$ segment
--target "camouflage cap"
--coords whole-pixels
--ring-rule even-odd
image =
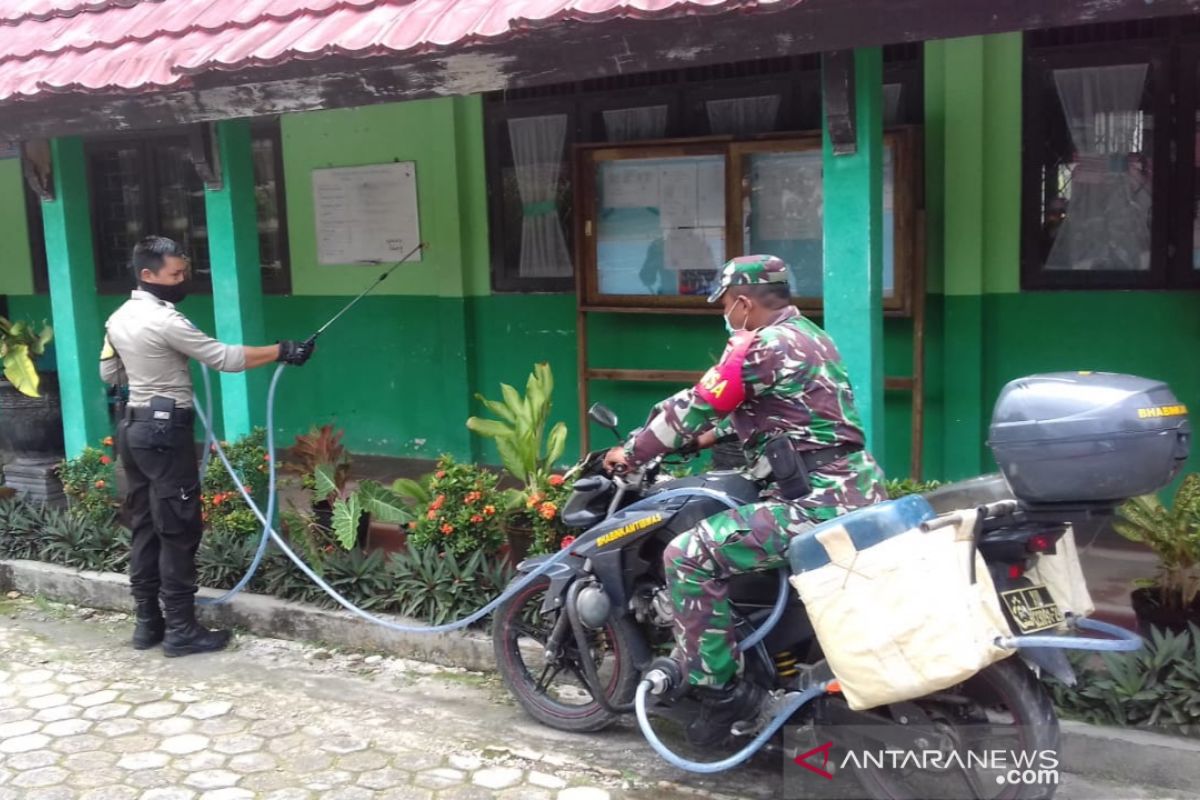
[[[718,285],[708,299],[709,304],[717,302],[729,287],[734,286],[770,284],[775,283],[787,283],[789,279],[786,265],[780,258],[770,255],[748,255],[734,258],[725,264],[721,271]]]

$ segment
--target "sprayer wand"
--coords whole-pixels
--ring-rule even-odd
[[[427,246],[426,242],[421,242],[403,257],[382,274],[369,286],[340,310],[305,341],[305,345],[312,345],[329,327],[386,279],[395,270]]]

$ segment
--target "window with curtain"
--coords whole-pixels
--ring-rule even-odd
[[[1196,87],[1200,82],[1200,46],[1188,43],[1189,34],[1171,19],[1150,26],[1058,29],[1027,37],[1023,118],[1025,129],[1022,240],[1022,285],[1030,289],[1163,289],[1200,285],[1200,228],[1197,133],[1200,129]]]
[[[820,57],[813,55],[608,77],[574,84],[509,91],[485,98],[485,136],[489,198],[493,287],[499,291],[569,291],[574,287],[577,226],[571,156],[577,146],[601,143],[619,145],[721,135],[739,141],[791,131],[820,129]],[[884,103],[886,124],[894,126],[922,123],[922,77],[919,45],[885,47]],[[626,289],[645,290],[648,280],[653,294],[684,295],[698,292],[707,270],[679,270],[669,275],[653,265],[662,259],[666,239],[654,247],[646,246],[635,269],[608,277]],[[623,206],[615,214],[625,217],[639,213]],[[683,252],[684,242],[673,242],[672,254]],[[706,252],[695,239],[697,256]]]
[[[197,289],[204,291],[212,284],[204,187],[191,161],[186,136],[169,131],[161,134],[93,139],[85,143],[91,201],[98,289],[108,293],[124,293],[132,285],[127,263],[134,244],[145,235],[160,234],[179,241],[190,256]],[[263,288],[265,292],[284,293],[288,291],[286,219],[282,175],[282,157],[277,123],[254,126],[252,142],[255,191]]]

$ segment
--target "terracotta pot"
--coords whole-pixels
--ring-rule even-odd
[[[1138,588],[1131,593],[1131,604],[1137,620],[1139,631],[1144,637],[1149,637],[1153,626],[1175,633],[1187,632],[1189,621],[1200,626],[1200,596],[1189,607],[1184,609],[1164,608],[1160,602],[1160,591],[1156,588]]]
[[[507,541],[507,557],[509,565],[514,567],[527,557],[534,538],[534,531],[532,526],[519,521],[514,521],[505,526]]]
[[[405,552],[407,548],[407,530],[402,524],[377,522],[371,521],[369,527],[366,538],[366,549],[372,552],[377,550],[386,553]]]

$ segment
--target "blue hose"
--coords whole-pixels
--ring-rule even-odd
[[[1061,635],[1026,635],[998,639],[997,643],[1002,647],[1015,648],[1048,648],[1085,650],[1115,652],[1131,652],[1140,649],[1144,644],[1142,637],[1136,633],[1103,621],[1084,618],[1072,618],[1072,624],[1079,629],[1106,633],[1116,638],[1107,639]]]
[[[214,604],[227,602],[248,584],[261,562],[268,540],[272,540],[299,569],[340,605],[364,620],[401,633],[441,633],[463,629],[485,617],[507,599],[523,589],[570,554],[570,550],[561,550],[510,586],[494,600],[462,620],[435,626],[401,625],[363,611],[337,592],[306,564],[274,529],[268,516],[264,515],[246,489],[229,460],[221,444],[212,434],[212,425],[203,408],[197,403],[195,410],[212,441],[212,446],[236,485],[240,494],[263,526],[263,533],[255,558],[246,574],[235,587],[224,595],[208,602]],[[277,464],[274,435],[274,413],[277,385],[284,366],[280,365],[272,376],[267,399],[267,443],[269,471],[269,489],[268,514],[273,515],[276,501],[276,472]]]
[[[728,770],[740,765],[760,750],[766,743],[800,708],[826,691],[828,683],[822,683],[809,688],[788,700],[773,720],[745,747],[727,758],[713,762],[697,762],[686,759],[673,752],[658,738],[649,721],[646,708],[646,697],[652,685],[644,679],[638,686],[635,698],[635,710],[640,729],[651,746],[662,758],[675,767],[694,773],[711,774]]]

